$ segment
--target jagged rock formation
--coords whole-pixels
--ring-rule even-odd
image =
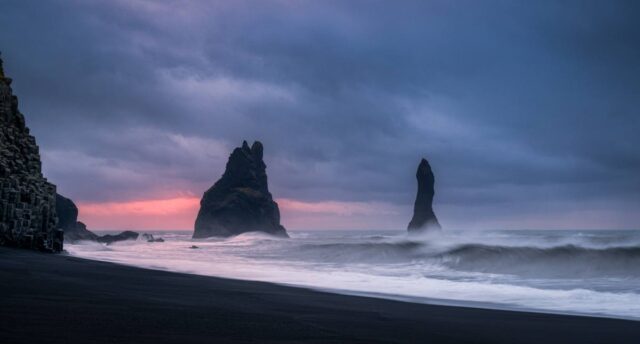
[[[408,226],[409,233],[410,232],[422,231],[430,229],[440,229],[441,227],[433,210],[434,185],[435,179],[430,165],[426,159],[422,159],[417,169],[416,176],[418,183],[418,189],[414,207],[414,214]]]
[[[129,240],[133,240],[137,239],[139,235],[137,232],[127,231],[114,235],[108,235],[100,236],[88,230],[84,223],[77,221],[78,215],[78,209],[73,201],[59,194],[56,194],[56,210],[59,220],[59,226],[64,232],[64,239],[69,242],[82,241],[95,241],[108,244],[119,241]],[[156,239],[151,236],[152,241],[164,241],[162,238]]]
[[[65,240],[71,242],[82,240],[96,241],[99,236],[87,229],[84,223],[77,221],[78,213],[78,209],[72,200],[58,194],[56,194],[56,210],[59,220],[59,228],[63,229]]]
[[[279,236],[288,237],[285,229],[280,223],[280,215],[278,205],[273,200],[268,188],[266,166],[263,160],[263,145],[258,141],[254,142],[250,149],[246,141],[244,141],[242,147],[235,148],[228,160],[224,174],[210,189],[205,192],[201,202],[201,207],[195,223],[194,238],[202,238],[214,236],[225,237],[236,235],[246,232],[259,231]]]
[[[15,246],[53,252],[61,252],[63,247],[63,232],[57,228],[58,219],[56,215],[55,204],[56,186],[48,182],[42,175],[39,148],[25,123],[25,119],[18,109],[18,98],[13,95],[11,85],[12,79],[5,76],[0,57],[0,245]]]

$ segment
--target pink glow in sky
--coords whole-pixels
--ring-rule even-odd
[[[78,202],[79,220],[85,222],[90,229],[105,230],[192,230],[199,207],[199,197],[176,197],[169,199],[96,203]],[[399,211],[395,206],[389,204],[372,202],[343,202],[337,201],[307,202],[291,199],[277,199],[281,213],[283,225],[289,229],[309,229],[311,224],[318,229],[393,228]],[[383,215],[390,220],[381,222],[376,215]]]
[[[198,211],[199,199],[192,197],[180,197],[171,199],[155,200],[143,200],[119,202],[95,203],[79,203],[79,220],[85,222],[89,228],[123,230],[127,229],[156,230],[187,229],[192,228]]]
[[[293,199],[280,198],[278,202],[281,214],[281,223],[289,230],[315,230],[404,229],[411,215],[412,207],[380,202],[355,202],[333,201],[310,202]],[[173,198],[112,202],[78,202],[79,220],[85,223],[91,230],[192,230],[199,207],[199,197],[181,195]],[[543,226],[541,221],[551,218],[556,225],[555,229],[569,229],[576,228],[575,223],[585,222],[580,228],[604,228],[603,222],[615,222],[616,213],[612,212],[585,211],[571,212],[549,212],[547,218],[541,219],[535,212],[521,217],[516,220],[510,217],[494,219],[490,222],[484,220],[484,225],[474,227],[462,222],[456,222],[457,214],[470,209],[459,209],[436,206],[436,210],[446,227],[452,229],[500,228],[517,229],[514,224],[531,228],[539,228]],[[481,218],[481,208],[470,215]]]

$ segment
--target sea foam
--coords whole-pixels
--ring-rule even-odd
[[[287,284],[351,294],[358,294],[416,302],[462,304],[475,306],[571,313],[640,319],[640,233],[636,231],[495,231],[479,232],[449,231],[423,236],[408,236],[400,231],[377,232],[371,231],[319,232],[291,232],[292,239],[277,238],[262,234],[250,233],[227,239],[214,238],[193,240],[189,233],[152,233],[164,237],[164,243],[150,243],[141,240],[117,243],[107,247],[100,244],[84,243],[65,246],[69,253],[81,257],[169,271]]]

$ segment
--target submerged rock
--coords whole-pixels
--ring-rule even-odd
[[[416,176],[418,183],[418,189],[414,207],[414,214],[408,226],[409,232],[414,232],[432,229],[440,229],[441,227],[433,210],[433,203],[435,178],[430,165],[426,159],[422,159],[417,169]]]
[[[135,240],[139,237],[139,233],[131,231],[124,231],[124,232],[114,235],[104,235],[100,237],[97,238],[97,242],[104,243],[108,245],[114,242],[121,241],[131,240]]]
[[[242,147],[235,148],[228,160],[224,174],[210,189],[205,192],[201,202],[201,206],[195,223],[194,238],[202,238],[215,236],[226,237],[248,232],[257,231],[288,238],[285,228],[280,223],[280,215],[278,205],[273,200],[268,188],[266,166],[263,160],[263,145],[257,140],[250,148],[245,140]]]
[[[58,229],[55,200],[56,186],[48,181],[42,174],[41,163],[39,148],[25,123],[24,115],[18,110],[18,99],[13,93],[11,86],[12,79],[5,76],[3,69],[2,59],[0,57],[0,245],[21,247],[51,252],[60,252],[63,248],[63,232]]]
[[[155,238],[152,234],[144,233],[141,236],[142,238],[148,242],[164,242],[164,239],[160,237],[159,238]]]

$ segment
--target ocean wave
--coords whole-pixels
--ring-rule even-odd
[[[287,246],[286,251],[290,259],[330,263],[376,263],[380,264],[411,263],[439,264],[451,269],[462,271],[501,274],[510,274],[529,277],[552,278],[588,278],[593,277],[640,278],[640,246],[619,246],[598,248],[586,247],[571,244],[551,247],[494,245],[483,243],[468,243],[440,246],[429,242],[406,240],[387,242],[320,243],[304,244],[294,250]]]
[[[257,280],[353,293],[369,293],[417,301],[435,299],[494,303],[534,309],[543,309],[640,318],[640,242],[638,232],[603,231],[599,232],[566,231],[433,233],[419,237],[373,232],[331,232],[293,233],[291,240],[250,233],[230,238],[192,240],[190,233],[179,233],[160,244],[135,241],[108,247],[95,243],[64,245],[70,254],[87,258],[158,269],[231,278]],[[199,249],[189,249],[195,244]]]
[[[422,242],[412,241],[397,241],[395,242],[365,242],[343,243],[322,243],[304,244],[300,246],[295,250],[288,248],[284,249],[292,256],[299,259],[323,262],[346,263],[397,263],[425,257],[425,250],[426,244]]]
[[[439,255],[445,265],[455,269],[478,272],[509,274],[531,277],[556,278],[616,277],[629,277],[636,278],[640,277],[640,246],[625,246],[601,248],[590,248],[573,245],[566,245],[553,247],[503,246],[498,246],[479,244],[467,244],[459,246]]]

